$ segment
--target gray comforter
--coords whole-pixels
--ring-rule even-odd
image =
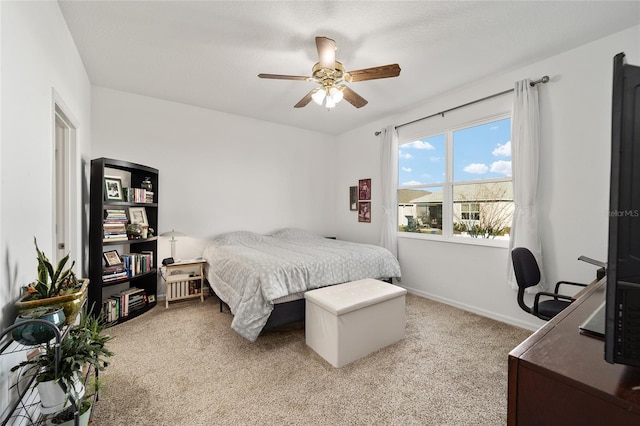
[[[204,250],[203,257],[208,263],[207,277],[215,292],[230,308],[233,315],[232,328],[241,335],[251,341],[255,341],[273,309],[273,301],[282,297],[329,285],[367,278],[388,278],[401,276],[399,263],[389,251],[378,246],[327,239],[299,229],[287,228],[270,236],[244,231],[223,234],[213,239]]]

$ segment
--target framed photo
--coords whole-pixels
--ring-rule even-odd
[[[371,202],[364,202],[360,201],[358,204],[358,222],[363,222],[370,223],[371,221]]]
[[[358,191],[358,199],[361,200],[371,200],[371,180],[370,178],[368,179],[361,179],[359,180]]]
[[[122,260],[119,255],[116,249],[111,251],[105,252],[104,251],[103,256],[104,258],[107,266],[114,266],[122,263]]]
[[[358,202],[358,187],[356,186],[351,186],[349,189],[349,200],[350,210],[353,211],[357,211],[358,209],[357,200]]]
[[[148,226],[149,224],[147,219],[146,210],[144,207],[129,207],[129,220],[131,224],[137,224],[144,225]]]
[[[106,200],[113,200],[122,201],[124,200],[123,193],[122,184],[122,180],[118,177],[107,177],[105,176],[104,180],[105,190],[105,194]]]

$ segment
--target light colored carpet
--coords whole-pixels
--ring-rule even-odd
[[[108,368],[101,373],[105,386],[94,409],[93,424],[98,426],[125,425],[494,425],[506,424],[507,390],[507,353],[528,336],[530,332],[413,295],[407,295],[407,338],[339,369],[334,368],[305,345],[303,325],[298,324],[284,330],[265,333],[254,344],[239,336],[230,328],[231,316],[229,312],[220,313],[216,297],[172,304],[166,309],[160,305],[142,316],[109,329],[114,338],[110,345],[115,353]]]

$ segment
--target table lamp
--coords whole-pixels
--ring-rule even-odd
[[[171,245],[171,258],[175,258],[175,242],[177,241],[175,237],[180,236],[186,236],[186,234],[176,231],[172,229],[171,231],[160,234],[160,236],[167,237],[171,237],[170,241]]]

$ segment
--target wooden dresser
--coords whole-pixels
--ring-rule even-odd
[[[580,334],[579,327],[605,300],[605,278],[591,284],[579,293],[575,302],[509,353],[508,366],[508,425],[640,425],[640,368],[609,364],[604,359],[604,340]]]

